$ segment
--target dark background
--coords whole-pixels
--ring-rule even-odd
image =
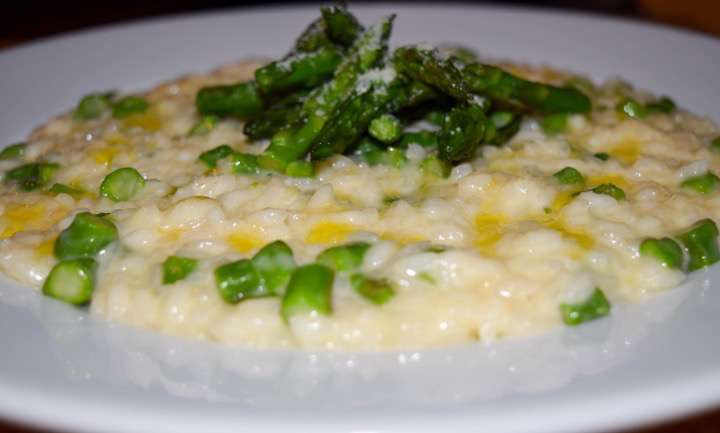
[[[104,1],[70,0],[49,1],[37,0],[21,0],[6,3],[0,12],[0,48],[59,33],[98,25],[169,14],[243,7],[255,7],[269,5],[308,3],[295,1],[271,1],[267,2],[228,0],[157,0],[153,1],[131,0],[108,0]],[[720,36],[720,0],[593,0],[589,1],[571,0],[510,0],[491,3],[518,6],[524,5],[599,13],[652,22],[660,22]],[[712,412],[666,425],[636,431],[631,433],[720,433],[720,409]],[[11,433],[43,433],[37,430],[6,423],[0,420],[0,432]],[[489,3],[478,1],[458,2],[454,3]]]
[[[14,45],[29,40],[58,33],[102,24],[160,15],[227,8],[247,7],[295,3],[308,3],[289,0],[282,1],[200,0],[109,0],[101,1],[79,0],[54,1],[40,0],[19,0],[5,3],[0,16],[0,47]],[[536,6],[577,10],[623,16],[645,20],[667,22],[720,35],[720,0],[544,0],[510,0],[492,2],[499,4]],[[463,3],[488,3],[479,1]]]

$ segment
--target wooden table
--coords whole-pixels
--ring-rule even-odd
[[[652,18],[670,22],[674,24],[688,24],[703,30],[720,35],[720,22],[715,14],[693,14],[693,11],[704,9],[710,7],[715,11],[720,11],[720,7],[716,0],[689,0],[675,4],[674,2],[661,0],[639,0],[639,4],[643,13]],[[720,408],[712,411],[669,423],[637,430],[627,431],[621,433],[720,433]],[[49,432],[6,422],[0,421],[0,432],[9,433],[49,433]],[[23,42],[29,38],[13,36],[14,37],[0,37],[0,48],[11,46]],[[695,5],[702,4],[703,8],[697,8],[685,7],[689,4]],[[672,14],[674,10],[682,11],[682,15]]]

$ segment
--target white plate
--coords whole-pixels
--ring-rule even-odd
[[[687,285],[642,305],[616,308],[611,318],[574,329],[561,329],[538,338],[415,352],[349,354],[243,350],[178,339],[109,324],[4,280],[0,287],[0,416],[48,427],[91,432],[267,432],[288,430],[322,432],[376,431],[381,432],[591,432],[663,420],[720,403],[720,313],[720,267],[695,274]],[[35,125],[75,104],[78,97],[90,91],[107,89],[138,90],[188,72],[204,72],[216,66],[252,55],[275,56],[282,54],[294,38],[317,13],[315,7],[249,11],[171,18],[75,34],[0,52],[0,100],[5,105],[0,118],[0,142],[9,143],[23,138]],[[600,79],[619,74],[644,88],[673,96],[680,105],[720,120],[720,43],[713,39],[670,29],[579,15],[465,6],[433,7],[392,6],[355,9],[366,22],[392,10],[398,12],[394,42],[456,42],[475,47],[486,55],[568,68]]]

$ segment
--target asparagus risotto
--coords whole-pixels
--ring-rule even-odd
[[[343,6],[324,8],[283,59],[269,63],[251,61],[225,67],[205,76],[189,76],[132,96],[103,93],[87,94],[73,111],[50,120],[21,142],[1,152],[0,268],[12,278],[57,299],[117,321],[172,334],[254,346],[364,350],[436,346],[536,333],[558,325],[573,326],[611,314],[611,304],[634,301],[678,285],[692,272],[719,260],[715,219],[719,218],[720,132],[712,122],[676,107],[671,98],[652,96],[618,80],[597,85],[572,74],[546,69],[482,63],[465,49],[423,46],[387,47],[393,16],[365,29]]]

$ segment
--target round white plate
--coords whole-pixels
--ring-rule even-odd
[[[592,432],[653,422],[720,404],[720,267],[694,274],[687,285],[640,305],[616,308],[611,318],[574,329],[563,329],[535,338],[413,352],[377,353],[317,353],[234,349],[208,343],[183,340],[109,324],[3,279],[0,285],[0,416],[18,421],[81,432],[272,432],[285,430],[323,432],[450,432],[535,433]],[[0,99],[5,106],[0,117],[0,143],[22,140],[33,126],[74,105],[82,94],[105,89],[139,90],[188,72],[201,72],[249,56],[281,56],[304,26],[317,15],[317,8],[280,8],[219,13],[164,19],[79,33],[0,52]],[[570,14],[466,6],[404,6],[354,8],[365,22],[392,11],[398,12],[394,43],[455,42],[477,48],[483,55],[568,68],[601,80],[618,74],[646,89],[673,96],[680,105],[720,121],[720,41],[684,32],[623,21]]]

